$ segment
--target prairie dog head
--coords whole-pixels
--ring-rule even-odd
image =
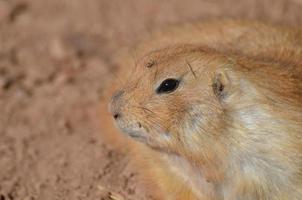
[[[224,125],[224,111],[223,104],[228,101],[231,95],[231,88],[229,88],[230,76],[225,69],[232,64],[226,57],[207,49],[194,46],[177,46],[151,52],[138,61],[132,74],[128,79],[113,96],[111,101],[110,108],[112,114],[118,127],[125,133],[136,140],[142,142],[155,149],[172,153],[178,153],[190,146],[194,149],[194,145],[213,145],[212,141],[217,141],[220,136],[220,131]]]

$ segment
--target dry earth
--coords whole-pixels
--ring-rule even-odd
[[[151,200],[153,195],[145,192],[139,172],[134,165],[129,164],[131,157],[123,145],[116,147],[113,141],[108,140],[100,119],[99,104],[104,97],[104,89],[114,77],[111,73],[115,70],[112,62],[119,49],[133,44],[145,34],[153,29],[181,22],[218,17],[230,17],[267,20],[275,22],[302,26],[302,0],[185,0],[35,0],[0,0],[0,200],[74,200],[78,199],[93,200],[121,199],[132,200]]]

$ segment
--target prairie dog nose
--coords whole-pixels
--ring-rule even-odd
[[[121,117],[121,97],[124,93],[124,91],[122,90],[118,90],[120,91],[116,91],[113,95],[111,99],[110,107],[110,111],[114,119],[116,120]]]
[[[121,117],[121,114],[119,113],[113,113],[114,120],[115,118],[116,120]]]

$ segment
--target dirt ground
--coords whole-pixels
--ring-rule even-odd
[[[109,141],[104,132],[100,118],[99,104],[104,98],[104,89],[114,77],[111,73],[115,70],[112,62],[119,49],[133,44],[145,34],[153,29],[180,22],[220,17],[230,17],[260,19],[300,26],[302,25],[302,0],[185,0],[35,0],[0,0],[0,200],[100,200],[150,200],[154,198],[145,191],[139,172],[134,165],[129,164],[131,157],[123,145],[117,148],[113,141]]]

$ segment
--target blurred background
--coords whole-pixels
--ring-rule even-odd
[[[229,17],[236,18],[257,19],[298,26],[302,26],[302,0],[158,0],[0,0],[0,200],[61,200],[65,199],[102,200],[149,200],[154,199],[151,194],[146,192],[137,169],[129,163],[131,156],[122,147],[118,148],[106,139],[100,116],[99,104],[104,98],[104,90],[114,77],[112,74],[114,70],[113,60],[120,49],[134,44],[148,32],[172,24],[190,21]]]

